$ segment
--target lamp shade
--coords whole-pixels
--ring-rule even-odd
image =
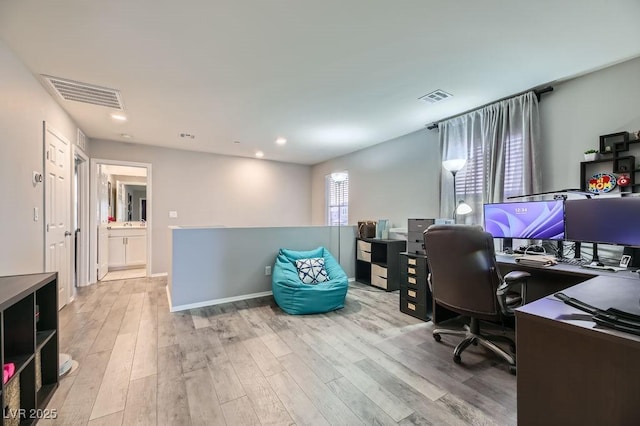
[[[344,172],[333,172],[335,173],[331,173],[331,179],[335,182],[344,182],[348,177],[348,173]]]
[[[473,210],[471,206],[463,201],[464,200],[460,200],[458,203],[456,210],[456,215],[465,215],[471,213]]]
[[[453,159],[445,160],[442,164],[444,168],[450,172],[457,172],[462,169],[465,165],[466,163],[466,159],[462,158],[460,159]]]

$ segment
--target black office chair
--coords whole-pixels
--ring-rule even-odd
[[[424,240],[429,268],[429,282],[434,302],[449,310],[471,318],[470,325],[465,326],[465,330],[433,329],[433,338],[439,342],[442,334],[461,335],[466,337],[454,349],[454,362],[461,363],[461,354],[469,345],[478,343],[505,359],[510,365],[510,371],[515,375],[515,342],[506,336],[482,334],[480,330],[480,320],[498,322],[505,316],[514,316],[514,309],[524,304],[526,295],[526,281],[530,274],[526,272],[514,271],[502,277],[496,264],[493,237],[479,226],[459,225],[432,225],[424,233]],[[510,354],[495,344],[495,340],[509,343]],[[513,291],[515,286],[519,286],[519,292]]]

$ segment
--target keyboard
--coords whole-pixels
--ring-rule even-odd
[[[560,263],[578,266],[581,266],[589,263],[589,262],[583,259],[579,258],[565,258],[563,257],[556,260]]]

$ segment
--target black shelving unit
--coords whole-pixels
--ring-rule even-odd
[[[406,241],[402,240],[374,239],[366,238],[358,238],[356,244],[356,281],[364,283],[378,287],[388,291],[399,290],[400,273],[399,266],[399,253],[406,249]]]
[[[2,385],[0,396],[3,411],[2,425],[27,425],[37,423],[39,410],[44,409],[58,386],[58,306],[57,273],[44,273],[14,276],[0,277],[0,359],[3,365],[11,362],[15,364],[15,372],[7,382]]]
[[[622,142],[616,143],[613,150],[606,153],[600,154],[604,156],[594,161],[584,161],[580,163],[580,189],[584,191],[589,191],[587,179],[592,175],[594,170],[602,169],[603,163],[609,163],[612,165],[606,168],[607,172],[619,176],[624,175],[629,178],[629,185],[619,188],[621,196],[631,193],[640,192],[640,183],[637,178],[640,177],[640,168],[636,164],[634,156],[628,155],[631,145],[640,143],[640,139],[635,139],[629,140],[629,135],[626,131],[615,135],[623,137]],[[601,139],[607,136],[605,134]]]

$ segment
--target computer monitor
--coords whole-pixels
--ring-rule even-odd
[[[640,247],[640,198],[634,197],[598,198],[592,199],[577,199],[566,200],[565,206],[566,226],[566,239],[572,241],[587,242]]]
[[[484,204],[484,218],[485,230],[497,238],[560,240],[564,239],[564,206],[563,200],[554,200],[550,201],[540,201]]]

